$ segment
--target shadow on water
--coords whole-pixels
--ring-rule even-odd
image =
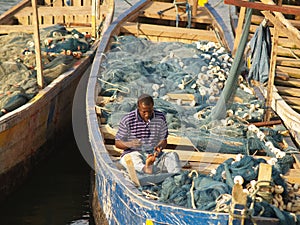
[[[60,145],[51,155],[38,166],[22,186],[5,201],[0,204],[0,224],[7,225],[63,225],[67,224],[78,225],[93,225],[92,217],[89,203],[90,197],[90,175],[91,169],[82,157],[74,139],[73,135],[68,135]]]

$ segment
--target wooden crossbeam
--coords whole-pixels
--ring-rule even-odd
[[[224,3],[227,4],[235,5],[235,6],[251,8],[260,10],[264,10],[280,12],[285,14],[298,15],[300,14],[300,7],[295,6],[283,5],[282,6],[267,4],[259,2],[250,2],[242,0],[224,0]]]
[[[180,39],[195,40],[207,40],[209,41],[218,42],[218,40],[214,32],[215,31],[207,30],[202,30],[199,33],[199,29],[190,29],[175,27],[152,25],[139,23],[127,22],[121,28],[121,33],[127,33],[143,35],[148,36],[152,36],[169,38],[176,39],[176,38]]]

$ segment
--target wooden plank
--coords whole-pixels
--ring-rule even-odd
[[[258,186],[266,186],[270,185],[271,180],[272,176],[272,165],[264,163],[260,163],[259,165],[258,178]],[[265,181],[267,182],[264,182]]]
[[[296,68],[300,68],[300,59],[289,58],[285,57],[277,57],[277,61],[276,64],[280,66],[284,66]]]
[[[39,15],[42,16],[47,16],[68,15],[84,15],[91,14],[91,7],[87,6],[72,6],[62,7],[52,6],[54,7],[46,6],[39,6],[38,9]],[[30,15],[33,13],[32,7],[25,7],[17,13],[16,12],[15,17],[29,16]]]
[[[275,78],[275,82],[276,86],[280,86],[293,87],[300,87],[300,79],[292,78],[288,78],[290,79],[286,81],[282,80],[276,80]]]
[[[193,94],[181,93],[167,93],[167,97],[168,96],[172,99],[178,99],[188,101],[193,101],[195,99]]]
[[[296,97],[286,96],[281,96],[282,98],[287,104],[292,105],[300,105],[300,98]]]
[[[280,43],[280,37],[279,39],[279,44],[280,46],[278,48],[278,55],[281,56],[286,56],[294,58],[299,57],[300,57],[300,50],[298,49],[293,49],[287,48]]]
[[[285,32],[288,37],[290,41],[294,42],[296,46],[300,46],[300,34],[298,30],[290,24],[289,24],[290,26],[284,23],[289,22],[286,20],[282,21],[278,15],[273,16],[270,12],[266,11],[262,11],[264,12],[260,12],[271,22],[277,27],[275,28],[281,31],[279,32]],[[300,12],[300,7],[299,10]]]
[[[300,68],[294,68],[281,66],[277,66],[277,70],[280,72],[282,72],[286,73],[291,77],[295,78],[300,79]]]
[[[276,86],[276,87],[278,91],[281,95],[286,95],[300,98],[300,90],[297,88],[293,88],[289,87],[289,88],[278,86]]]
[[[0,25],[0,34],[7,34],[13,32],[20,32],[33,33],[33,26],[31,25]],[[70,26],[66,27],[71,30],[73,29],[71,28],[75,28],[80,32],[86,32],[86,31],[90,32],[91,30],[91,28],[86,26],[78,27]],[[40,28],[44,28],[49,26],[49,24],[44,24],[40,26]]]
[[[130,154],[127,154],[124,156],[127,167],[127,171],[131,179],[134,183],[136,186],[140,186],[140,183],[135,170],[134,165],[131,158]]]
[[[243,6],[240,10],[239,18],[237,27],[235,31],[235,35],[236,35],[234,43],[233,52],[232,50],[232,54],[234,57],[239,44],[241,38],[243,27],[245,16],[246,8],[244,7]]]
[[[168,144],[177,145],[189,146],[194,147],[194,146],[191,141],[187,137],[183,137],[177,136],[169,135],[167,140],[168,142]],[[111,127],[107,124],[105,125],[101,125],[100,127],[102,134],[104,138],[105,139],[109,139],[113,140],[114,139],[117,132],[117,130]]]
[[[175,27],[162,26],[158,25],[153,25],[137,23],[128,22],[122,26],[120,30],[121,30],[121,33],[128,33],[137,35],[138,34],[144,35],[148,37],[149,36],[155,36],[176,39],[176,38],[181,39],[196,40],[194,41],[201,40],[205,40],[209,41],[218,42],[218,40],[213,31],[205,30],[201,30],[203,31],[199,32],[199,29],[190,29]]]
[[[229,4],[237,6],[251,8],[261,10],[266,10],[280,12],[286,14],[299,15],[300,13],[300,8],[296,6],[286,5],[279,6],[274,4],[274,5],[267,4],[259,2],[251,2],[240,0],[224,0],[225,5],[226,4]]]

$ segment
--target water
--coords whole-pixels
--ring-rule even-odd
[[[68,135],[58,149],[52,153],[50,157],[45,160],[31,175],[20,188],[5,201],[0,204],[0,224],[3,225],[86,225],[94,225],[90,205],[90,176],[91,170],[87,163],[85,162],[78,149],[75,141],[73,135]],[[21,0],[0,0],[0,14],[1,14]],[[131,6],[123,0],[115,0],[117,11],[115,16],[119,15],[126,9]],[[129,0],[133,4],[138,0]]]

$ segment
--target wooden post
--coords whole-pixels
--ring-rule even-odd
[[[244,225],[245,223],[245,215],[242,213],[246,212],[247,206],[247,195],[244,191],[243,193],[243,189],[242,185],[237,183],[238,184],[234,184],[232,191],[232,200],[230,209],[231,211],[229,218],[228,224],[231,225],[235,225],[239,224],[240,225]],[[236,215],[237,217],[237,218],[235,217]]]
[[[273,90],[275,75],[276,67],[277,53],[279,33],[277,26],[274,24],[273,44],[272,46],[270,64],[270,69],[269,74],[267,91],[266,106],[266,111],[264,120],[266,121],[270,121],[271,117],[272,109],[271,110],[273,95]],[[283,1],[279,0],[279,6],[281,6],[282,2]]]
[[[33,14],[34,35],[35,48],[36,60],[37,81],[39,88],[43,88],[43,78],[42,63],[41,56],[40,41],[39,24],[38,15],[37,4],[37,0],[32,0]]]
[[[232,53],[233,56],[235,56],[236,51],[240,41],[242,33],[244,21],[246,9],[245,7],[241,7],[239,16],[238,23],[235,33],[235,39],[233,48]]]
[[[92,36],[95,37],[96,37],[96,0],[92,0],[92,5],[91,3],[92,10],[92,14],[91,18],[92,22],[91,20],[92,28]]]
[[[270,64],[270,68],[268,82],[267,91],[266,106],[265,121],[270,121],[271,117],[271,112],[272,112],[271,108],[272,104],[273,90],[275,76],[276,64],[277,55],[278,39],[278,30],[275,25],[274,27],[273,42],[271,54]]]
[[[192,16],[195,17],[197,15],[198,1],[199,0],[193,0],[192,11]]]

